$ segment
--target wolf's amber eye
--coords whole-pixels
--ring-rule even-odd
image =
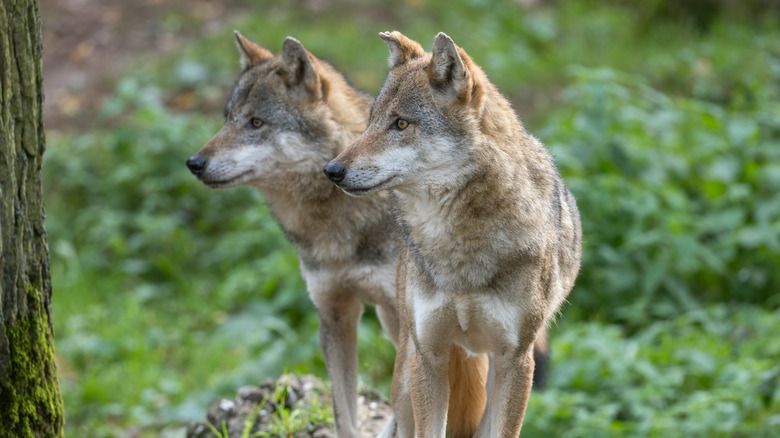
[[[398,118],[395,123],[396,127],[400,130],[406,129],[408,125],[408,121]]]
[[[250,126],[254,128],[260,128],[263,124],[264,122],[260,119],[255,117],[250,119]]]

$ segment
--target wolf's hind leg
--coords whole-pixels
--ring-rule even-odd
[[[357,421],[357,329],[363,306],[352,292],[342,290],[324,295],[312,297],[318,310],[320,318],[320,339],[326,365],[332,389],[334,413],[336,424],[337,436],[350,438],[358,436]]]
[[[396,434],[397,424],[394,414],[392,414],[388,422],[380,433],[376,438],[396,438]]]
[[[377,316],[385,333],[386,333],[396,347],[398,346],[399,328],[399,321],[396,309],[388,305],[377,305],[376,310]]]

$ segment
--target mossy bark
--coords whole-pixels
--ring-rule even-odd
[[[0,437],[63,437],[63,410],[56,374],[50,306],[52,289],[50,280],[49,257],[44,226],[44,214],[41,184],[42,158],[45,146],[42,116],[43,95],[41,57],[42,51],[38,0],[0,0]]]

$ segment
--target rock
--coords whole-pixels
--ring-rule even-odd
[[[327,428],[321,428],[312,433],[312,438],[335,438],[335,433]]]
[[[321,409],[330,410],[332,405],[328,388],[320,379],[310,375],[297,376],[293,374],[284,374],[276,380],[270,379],[257,386],[245,386],[238,389],[235,400],[219,398],[212,401],[207,410],[207,421],[221,432],[223,422],[230,437],[241,437],[244,431],[247,418],[255,417],[250,432],[250,437],[258,432],[265,432],[278,409],[301,410],[304,417],[308,408],[316,401]],[[360,436],[373,438],[379,433],[392,415],[392,411],[387,401],[382,394],[372,389],[362,389],[358,402],[358,416]],[[336,438],[335,426],[329,422],[315,424],[307,423],[303,429],[287,431],[284,438],[291,436],[295,438]],[[197,422],[188,426],[186,438],[213,438],[213,434],[207,423]],[[286,389],[284,400],[275,400],[275,394],[278,398],[277,389]]]
[[[239,388],[236,401],[240,404],[244,404],[250,402],[258,404],[271,395],[273,391],[269,391],[263,388],[251,386],[246,386]]]
[[[204,423],[195,422],[189,425],[186,432],[186,438],[213,438],[213,434],[208,426]]]
[[[220,425],[223,421],[226,422],[235,415],[235,404],[233,401],[221,398],[218,398],[210,403],[207,413],[207,421],[214,425]]]

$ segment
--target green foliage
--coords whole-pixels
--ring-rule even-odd
[[[640,78],[610,71],[572,68],[574,83],[564,93],[566,105],[549,119],[542,133],[571,189],[577,196],[583,219],[586,254],[572,306],[585,312],[602,312],[608,317],[636,326],[697,307],[701,302],[747,301],[775,307],[780,305],[776,293],[780,286],[777,268],[780,263],[780,188],[780,137],[780,105],[768,95],[752,103],[736,102],[727,107],[689,98],[672,98],[647,86]],[[604,310],[602,302],[612,303]]]
[[[523,429],[523,437],[704,437],[773,437],[780,433],[780,351],[780,338],[774,335],[780,328],[780,313],[749,306],[733,309],[722,304],[691,311],[673,319],[654,322],[629,336],[617,325],[583,322],[567,323],[552,337],[553,365],[548,391],[532,394]]]

